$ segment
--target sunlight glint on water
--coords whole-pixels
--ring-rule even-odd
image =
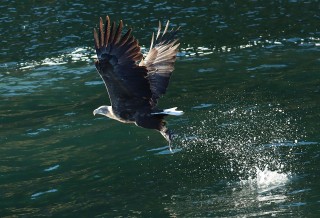
[[[198,56],[204,56],[209,55],[215,52],[229,52],[238,49],[245,49],[253,47],[265,47],[282,46],[285,44],[296,46],[319,46],[320,38],[310,37],[305,39],[298,38],[295,40],[291,39],[271,40],[263,39],[250,41],[246,44],[233,47],[221,46],[223,47],[217,47],[209,48],[211,47],[202,46],[194,47],[190,45],[187,47],[181,47],[180,52],[176,55],[179,57],[192,58]],[[95,53],[93,48],[85,47],[79,47],[64,53],[57,57],[47,57],[40,61],[36,61],[20,63],[16,66],[1,66],[5,68],[8,67],[18,68],[21,70],[27,70],[35,68],[41,66],[51,66],[67,64],[73,62],[86,62],[91,64],[95,58]],[[142,46],[141,49],[142,51],[147,52],[149,48]]]

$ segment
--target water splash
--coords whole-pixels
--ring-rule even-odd
[[[247,180],[241,180],[240,183],[242,186],[248,185],[252,188],[256,189],[260,193],[272,190],[272,189],[285,185],[289,182],[291,177],[291,173],[284,173],[280,171],[272,171],[270,170],[266,167],[262,170],[257,167],[255,167],[256,172],[254,176],[250,176]]]
[[[286,113],[284,109],[279,105],[273,105],[269,104],[263,105],[249,105],[243,106],[228,104],[230,105],[214,104],[214,107],[204,108],[200,114],[198,110],[192,110],[197,114],[198,118],[194,123],[185,129],[181,130],[184,134],[180,139],[185,153],[196,154],[188,161],[199,166],[197,170],[203,175],[213,167],[222,174],[222,179],[230,179],[230,176],[239,181],[246,181],[261,187],[288,181],[294,169],[294,163],[297,158],[295,154],[299,152],[300,147],[296,145],[304,136],[303,131],[299,130],[298,125],[299,119]],[[202,113],[205,108],[206,112]]]

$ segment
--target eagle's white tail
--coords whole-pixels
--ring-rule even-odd
[[[173,108],[165,109],[161,112],[150,113],[153,114],[164,114],[169,115],[180,116],[184,114],[184,112],[182,111],[175,110],[178,108],[176,107]]]

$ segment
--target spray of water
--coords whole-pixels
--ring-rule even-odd
[[[183,136],[180,135],[180,140],[184,151],[193,155],[188,161],[198,165],[197,170],[205,172],[216,170],[222,179],[226,179],[230,181],[230,177],[243,184],[249,184],[253,186],[265,188],[267,186],[280,185],[289,181],[293,171],[293,163],[296,159],[294,154],[296,151],[297,146],[295,146],[303,136],[298,129],[298,120],[284,111],[280,105],[256,105],[237,106],[231,105],[213,105],[209,107],[194,106],[194,110],[196,119],[193,124],[182,130]]]

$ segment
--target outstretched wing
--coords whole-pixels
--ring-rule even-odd
[[[174,69],[174,65],[179,44],[177,44],[178,39],[176,37],[177,32],[179,28],[168,32],[169,20],[166,25],[165,29],[161,35],[161,23],[159,23],[158,31],[155,40],[153,33],[152,37],[150,49],[145,59],[140,62],[139,66],[145,66],[149,72],[147,77],[150,83],[150,87],[152,94],[152,99],[155,105],[157,103],[157,99],[166,92],[172,72]]]
[[[141,60],[142,56],[138,42],[131,34],[132,29],[128,29],[127,33],[122,36],[122,32],[123,24],[121,20],[117,28],[114,21],[110,26],[110,20],[107,15],[105,26],[101,17],[100,20],[100,24],[98,33],[94,28],[94,35],[95,47],[98,59],[95,63],[97,69],[107,88],[112,106],[115,111],[121,111],[121,107],[129,108],[138,107],[142,104],[147,104],[150,100],[152,95],[148,79],[146,79],[147,71],[146,67],[137,65],[136,62]]]

